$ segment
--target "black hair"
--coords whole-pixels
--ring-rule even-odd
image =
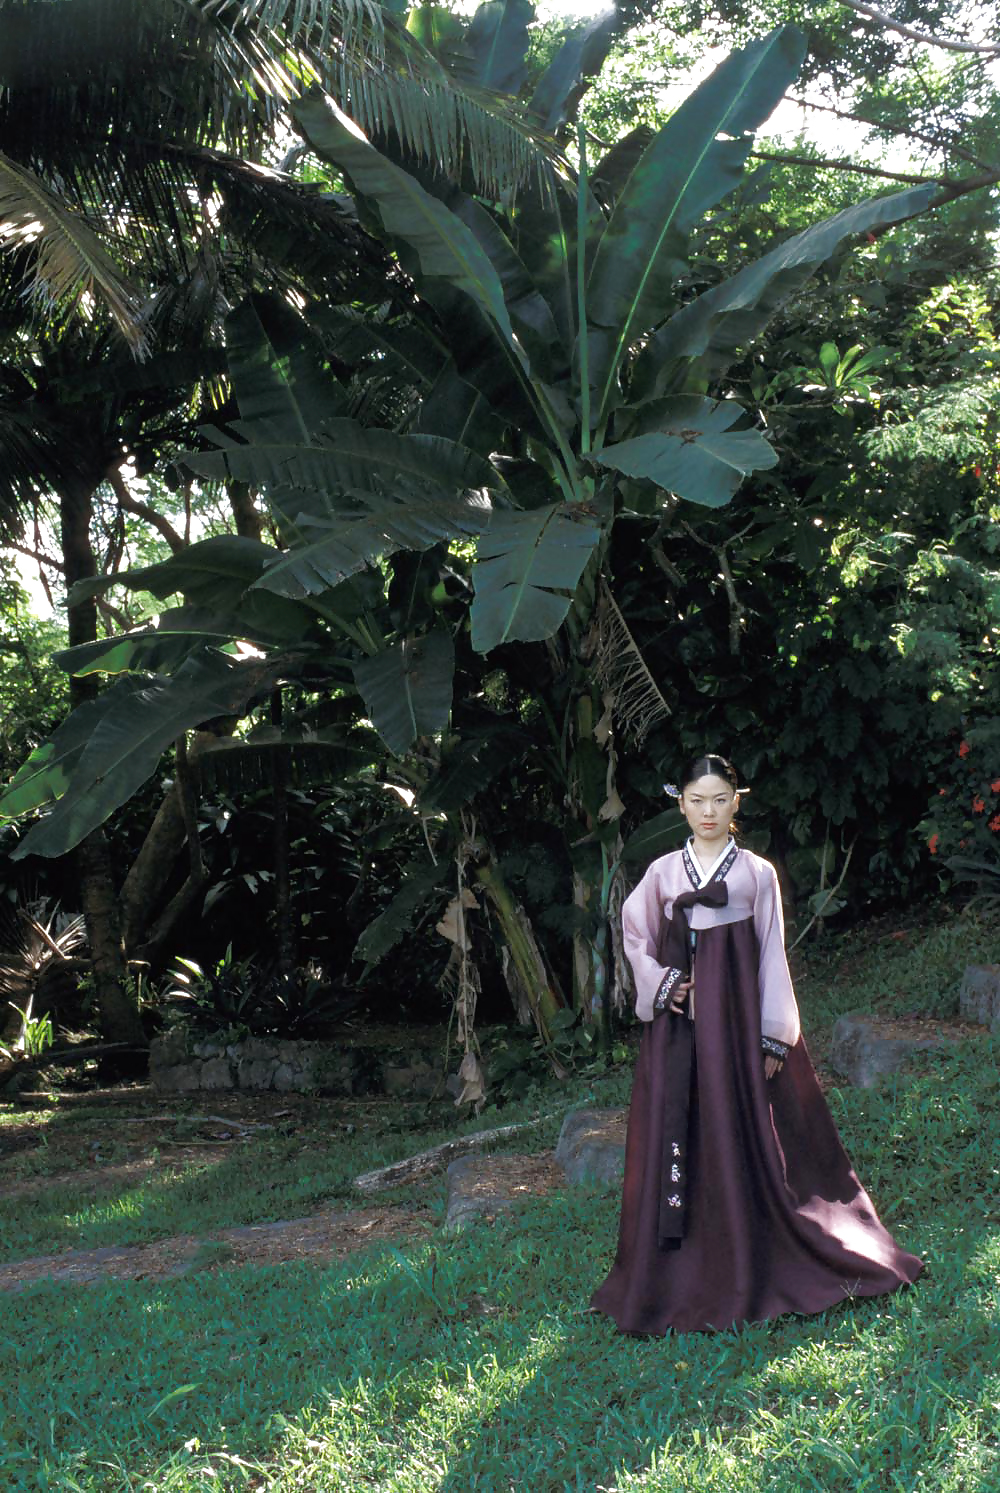
[[[689,784],[703,777],[712,775],[720,777],[730,785],[735,794],[738,790],[739,779],[736,770],[730,762],[722,756],[713,754],[705,754],[691,759],[680,777],[678,786],[682,794]]]

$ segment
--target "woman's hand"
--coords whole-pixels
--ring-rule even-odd
[[[693,978],[677,984],[671,997],[669,1009],[673,1014],[684,1014],[686,1008],[689,1004],[689,1013],[693,1018],[694,1012],[694,982]]]
[[[766,1079],[770,1080],[780,1071],[783,1065],[783,1059],[772,1055],[766,1055],[764,1064]]]

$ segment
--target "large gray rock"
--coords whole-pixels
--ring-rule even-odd
[[[555,1154],[556,1161],[562,1166],[568,1181],[575,1183],[585,1180],[611,1182],[620,1181],[624,1168],[626,1116],[625,1109],[606,1109],[590,1108],[570,1112],[564,1119]]]
[[[235,1084],[232,1066],[228,1058],[224,1056],[217,1056],[203,1062],[200,1071],[200,1088],[207,1090],[229,1090],[234,1088]]]
[[[489,1217],[512,1206],[513,1200],[502,1184],[493,1182],[490,1176],[489,1157],[468,1155],[451,1162],[447,1169],[447,1197],[446,1214],[443,1227],[447,1230],[458,1232],[478,1218]]]
[[[959,999],[960,1015],[965,1020],[985,1024],[992,1024],[1000,1019],[1000,964],[972,964],[966,966],[960,988]]]
[[[853,1012],[840,1017],[834,1026],[829,1059],[832,1066],[856,1087],[871,1088],[884,1076],[897,1072],[908,1059],[919,1052],[939,1049],[946,1045],[945,1038],[888,1034],[881,1030],[876,1020],[866,1013]]]

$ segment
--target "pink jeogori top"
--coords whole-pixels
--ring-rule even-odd
[[[793,1046],[800,1035],[799,1014],[786,958],[781,898],[775,870],[769,862],[741,847],[725,879],[728,892],[728,905],[718,908],[696,905],[688,910],[688,924],[695,931],[753,918],[760,951],[759,972],[762,1034]],[[634,974],[637,993],[636,1014],[641,1021],[651,1021],[654,1015],[653,1002],[666,973],[655,957],[662,919],[671,917],[674,898],[693,887],[680,850],[654,860],[622,908],[625,950]]]

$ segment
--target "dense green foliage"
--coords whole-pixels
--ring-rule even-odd
[[[148,9],[177,95],[149,146],[159,86],[140,68],[126,99],[114,47],[95,93],[81,90],[62,38],[60,118],[78,125],[100,96],[123,122],[113,161],[96,163],[94,135],[45,127],[32,147],[15,104],[44,87],[40,75],[1,76],[0,149],[48,191],[47,253],[70,254],[70,220],[103,202],[149,231],[121,239],[134,302],[113,299],[115,266],[98,258],[75,279],[106,312],[28,320],[16,295],[4,300],[6,499],[16,524],[57,492],[65,536],[82,485],[93,505],[89,561],[68,563],[70,646],[56,655],[78,706],[46,743],[54,712],[28,711],[11,740],[6,842],[36,875],[107,825],[122,880],[171,794],[188,793],[185,838],[128,922],[125,947],[161,971],[174,951],[214,965],[229,942],[244,959],[265,925],[288,970],[316,959],[330,982],[369,980],[387,955],[407,961],[406,991],[430,993],[444,966],[469,982],[547,992],[534,1017],[544,1042],[565,994],[587,1019],[626,995],[608,938],[623,882],[678,835],[659,790],[691,750],[726,750],[753,787],[745,818],[751,844],[776,858],[803,913],[919,893],[943,863],[927,852],[958,741],[993,732],[997,511],[993,201],[956,181],[997,102],[977,59],[927,75],[911,43],[888,33],[848,47],[838,7],[807,16],[808,57],[793,26],[752,38],[734,7],[719,22],[737,49],[682,102],[654,80],[700,60],[706,36],[632,6],[561,36],[523,5],[483,6],[470,21],[433,6],[398,15],[269,3],[232,26],[214,6],[171,24],[166,7]],[[876,131],[920,144],[925,184],[866,201],[850,172],[776,160],[759,130],[787,90],[844,88],[848,75]],[[430,932],[457,890],[469,905],[470,948]],[[158,356],[137,366],[111,324],[133,335],[142,297]],[[17,239],[17,264],[61,282],[30,237]],[[176,221],[153,211],[166,185],[189,206]],[[278,120],[301,137],[276,175]],[[913,101],[917,70],[936,118],[929,124]],[[360,60],[377,82],[362,96],[349,82]],[[4,711],[20,712],[24,681],[11,676]],[[267,54],[256,97],[239,82]],[[302,93],[288,68],[300,47]],[[976,853],[996,855],[988,828]]]

